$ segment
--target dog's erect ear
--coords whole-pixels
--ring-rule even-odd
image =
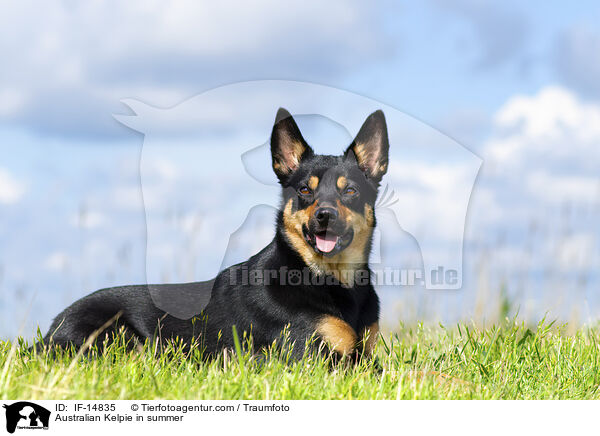
[[[368,116],[354,140],[345,153],[344,157],[355,159],[358,165],[368,178],[374,180],[378,185],[388,168],[388,164],[389,142],[385,117],[381,109]]]
[[[271,137],[271,149],[273,170],[281,182],[284,182],[293,172],[297,170],[302,159],[312,155],[313,151],[303,138],[297,125],[290,113],[286,109],[280,108],[277,113]]]

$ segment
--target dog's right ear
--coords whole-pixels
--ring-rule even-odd
[[[297,170],[300,164],[301,160],[313,155],[313,151],[303,138],[297,125],[290,113],[285,108],[280,108],[277,113],[271,137],[271,143],[272,165],[274,171],[281,183],[284,183],[291,174]]]

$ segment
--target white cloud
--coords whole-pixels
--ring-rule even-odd
[[[571,92],[563,88],[552,86],[543,89],[533,96],[513,96],[501,107],[494,117],[494,133],[484,146],[485,176],[505,185],[505,189],[512,187],[519,196],[525,191],[534,199],[547,203],[560,203],[566,200],[582,203],[597,201],[600,193],[600,181],[598,170],[600,159],[600,105],[581,101]]]
[[[44,262],[44,267],[48,270],[58,272],[65,270],[71,261],[70,257],[67,253],[61,252],[54,252],[47,257]]]
[[[579,163],[588,162],[590,158],[600,158],[600,149],[597,145],[600,138],[600,105],[582,102],[571,92],[563,88],[552,86],[543,89],[535,96],[516,96],[509,99],[500,109],[494,117],[494,123],[498,134],[489,140],[486,147],[487,157],[498,163],[525,166],[535,166],[534,158],[543,158],[545,163],[554,163],[563,159],[577,159]]]
[[[465,197],[467,201],[472,188],[471,174],[473,169],[465,165],[439,164],[430,164],[394,161],[390,163],[390,169],[386,179],[390,184],[396,188],[394,198],[398,199],[402,213],[399,219],[403,228],[414,228],[429,233],[438,240],[449,241],[454,241],[458,237],[456,229],[464,227]],[[436,215],[442,213],[445,220],[440,220],[435,228],[427,228],[423,227],[427,217]],[[419,235],[412,235],[418,238]]]
[[[25,191],[24,185],[13,177],[10,173],[5,170],[0,168],[0,204],[12,204],[16,202],[21,198]]]
[[[539,197],[550,203],[562,204],[566,198],[580,203],[600,199],[600,179],[596,177],[586,177],[574,175],[567,175],[567,176],[551,174],[541,171],[535,171],[528,175],[526,179],[526,186],[532,196]]]
[[[112,134],[118,126],[109,115],[122,109],[118,100],[129,97],[137,97],[161,106],[173,105],[209,87],[242,80],[282,77],[299,80],[327,80],[390,54],[389,35],[377,25],[379,10],[361,2],[304,2],[302,7],[293,7],[273,0],[245,3],[183,1],[170,3],[155,1],[126,3],[118,1],[74,3],[56,0],[41,4],[25,1],[4,6],[0,19],[3,36],[0,42],[0,53],[11,63],[0,70],[0,119],[21,123],[46,131],[74,134]]]
[[[524,123],[519,132],[530,138],[550,138],[563,134],[567,130],[571,133],[576,134],[576,139],[587,140],[600,135],[600,108],[597,104],[583,103],[567,89],[555,86],[543,88],[536,96],[518,96],[510,98],[496,114],[495,121],[498,127],[513,127],[519,123]]]
[[[570,91],[560,87],[552,86],[541,89],[537,94],[512,96],[498,111],[493,118],[494,131],[483,148],[484,166],[473,198],[472,209],[478,225],[476,235],[487,243],[507,245],[493,249],[496,254],[506,251],[510,255],[497,258],[497,268],[503,268],[515,275],[522,264],[526,268],[557,272],[561,274],[592,270],[597,254],[598,229],[597,224],[600,201],[600,175],[597,170],[600,160],[600,105],[583,101]],[[524,256],[511,255],[516,250],[522,252]],[[477,194],[482,189],[488,193],[483,197]]]

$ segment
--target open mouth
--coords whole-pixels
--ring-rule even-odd
[[[324,253],[329,253],[333,251],[339,239],[340,238],[336,235],[324,232],[320,234],[315,234],[315,244],[318,250]]]
[[[353,238],[353,233],[352,228],[342,234],[338,234],[331,231],[322,231],[314,233],[310,232],[306,226],[303,229],[304,236],[308,244],[319,254],[326,256],[331,256],[340,252],[346,248],[351,242]]]

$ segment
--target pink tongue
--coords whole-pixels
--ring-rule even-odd
[[[334,248],[337,243],[338,237],[334,235],[327,235],[327,234],[323,236],[315,235],[317,248],[322,252],[327,253],[331,252]]]

